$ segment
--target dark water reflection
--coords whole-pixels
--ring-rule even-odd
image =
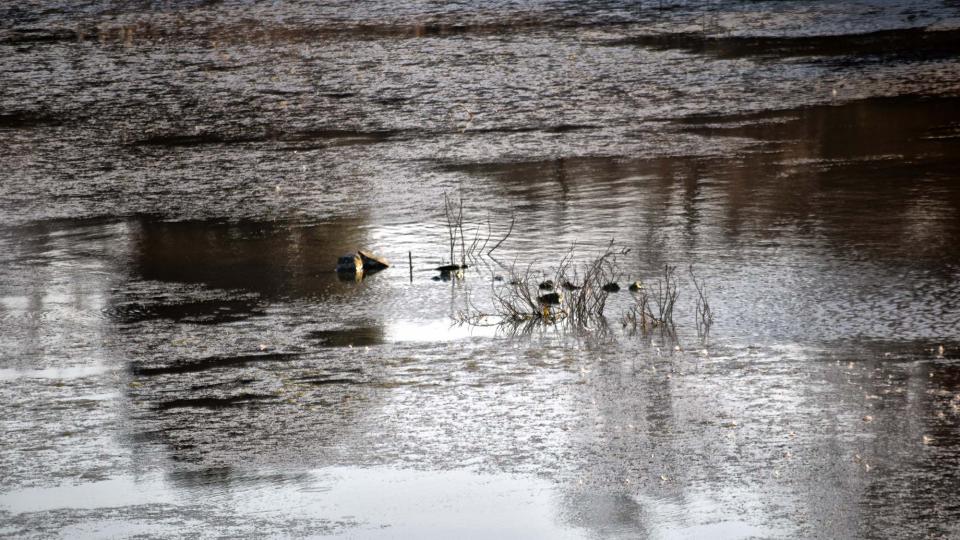
[[[51,1],[42,9],[0,6],[0,156],[8,171],[0,185],[0,432],[0,537],[167,535],[410,537],[956,537],[960,410],[960,254],[960,114],[956,54],[956,5],[936,2],[664,2],[654,8],[619,2],[532,2],[516,5],[194,2],[70,4]],[[547,277],[570,250],[578,264],[614,240],[627,249],[620,280],[653,282],[665,264],[693,267],[705,281],[717,317],[709,341],[697,339],[688,275],[682,274],[676,334],[635,335],[619,325],[630,293],[610,297],[608,326],[586,334],[565,328],[501,329],[451,325],[467,306],[489,309],[512,264]],[[517,228],[493,256],[476,259],[461,280],[434,281],[434,267],[449,262],[443,195],[463,196],[467,237],[500,239],[514,217]],[[373,250],[394,266],[364,279],[341,279],[332,271],[338,256],[362,247]]]
[[[336,276],[332,259],[371,243],[365,233],[363,220],[355,219],[305,227],[291,227],[289,223],[253,222],[172,222],[140,221],[134,241],[137,245],[132,270],[137,277],[146,280],[200,284],[208,288],[228,290],[239,289],[270,298],[282,297],[289,298],[319,296],[332,285]]]

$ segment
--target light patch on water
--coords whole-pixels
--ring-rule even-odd
[[[172,505],[183,510],[200,508],[204,515],[238,514],[292,523],[311,519],[355,525],[332,533],[332,537],[405,538],[588,538],[590,526],[564,511],[565,494],[557,484],[530,476],[502,474],[482,474],[466,470],[421,471],[383,467],[329,467],[304,473],[245,476],[242,472],[203,482],[177,482],[177,474],[118,478],[85,484],[23,489],[0,494],[0,508],[15,514],[71,509],[97,510],[145,505]],[[672,539],[704,537],[730,539],[772,535],[770,531],[744,521],[718,519],[719,507],[706,493],[679,502],[655,498],[636,499],[640,507],[629,505],[621,511],[641,510],[652,538]],[[147,520],[116,520],[103,517],[61,529],[63,535],[106,537],[116,534],[131,535],[148,529],[152,524]],[[582,492],[583,500],[575,505],[589,507],[591,500],[604,494]],[[748,492],[741,499],[751,511],[760,501]]]
[[[707,538],[718,540],[729,540],[753,538],[789,537],[788,531],[765,527],[761,528],[742,519],[730,519],[736,517],[741,518],[746,515],[763,515],[763,502],[759,493],[730,489],[722,489],[719,493],[691,490],[685,493],[682,501],[644,497],[637,498],[639,504],[649,512],[651,538],[661,540],[673,540]],[[721,505],[716,502],[722,500],[737,500],[741,510],[740,516],[731,516],[721,510]]]
[[[478,337],[492,337],[496,335],[496,326],[476,326],[465,324],[456,324],[450,320],[437,320],[435,321],[398,321],[387,325],[386,332],[386,340],[394,342],[430,342],[463,340]]]
[[[118,478],[97,482],[51,487],[28,488],[0,494],[0,506],[13,513],[42,512],[65,508],[84,509],[112,508],[137,505],[173,503],[176,499],[175,494],[167,489],[158,477],[141,478]]]
[[[0,303],[6,310],[13,311],[18,311],[22,312],[27,310],[29,308],[30,300],[27,296],[4,296],[0,298]]]
[[[109,371],[109,367],[102,365],[96,365],[94,366],[56,367],[41,369],[0,369],[0,381],[5,381],[21,379],[45,379],[60,380],[77,379],[96,376],[103,374]]]
[[[764,537],[768,537],[769,531],[751,525],[743,521],[727,521],[710,524],[679,528],[654,537],[664,539],[688,539],[709,538],[715,540],[731,540]]]
[[[337,468],[326,471],[329,491],[317,494],[297,493],[290,502],[303,504],[317,511],[330,512],[340,516],[352,516],[371,525],[363,533],[365,537],[502,538],[580,538],[586,535],[556,523],[554,506],[555,488],[548,482],[528,477],[501,475],[482,475],[466,471],[426,472],[406,470]],[[257,508],[259,501],[251,500],[251,511]]]
[[[89,538],[106,539],[140,537],[153,537],[164,536],[171,537],[183,532],[180,527],[155,523],[156,522],[129,520],[111,520],[106,519],[87,522],[61,528],[61,538]]]
[[[101,509],[155,504],[207,507],[213,512],[267,515],[289,520],[325,518],[360,522],[364,537],[461,538],[584,538],[583,532],[558,523],[555,517],[555,487],[548,482],[528,477],[505,475],[484,475],[466,471],[421,471],[374,468],[333,467],[314,471],[306,475],[284,476],[278,482],[276,476],[249,482],[219,484],[215,483],[179,488],[160,475],[118,478],[85,484],[23,489],[0,494],[0,507],[15,514],[63,509]],[[131,533],[131,523],[102,520],[85,523],[78,533],[100,535],[116,532]],[[355,530],[343,532],[343,537],[356,537]]]

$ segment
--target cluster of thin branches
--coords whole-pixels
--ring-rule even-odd
[[[467,310],[456,317],[458,322],[522,328],[527,332],[539,326],[563,323],[572,329],[592,331],[608,327],[605,312],[612,284],[621,276],[617,258],[629,253],[629,249],[616,248],[612,241],[597,255],[581,265],[573,265],[573,249],[562,258],[551,279],[539,282],[545,276],[532,272],[533,263],[519,269],[515,265],[510,267],[508,280],[495,281],[493,287],[493,313],[485,313],[467,301]],[[647,287],[638,285],[630,289],[633,303],[621,317],[622,325],[646,335],[655,329],[670,336],[675,334],[674,313],[680,290],[676,266],[664,265],[662,274]],[[707,298],[705,281],[697,277],[691,264],[689,272],[697,296],[695,311],[698,337],[706,338],[713,321],[713,314]]]
[[[566,317],[565,310],[553,308],[549,303],[542,302],[538,284],[532,275],[531,268],[529,264],[522,272],[518,272],[515,266],[510,268],[509,280],[504,287],[493,287],[493,297],[495,310],[504,322],[512,323],[529,321],[548,322],[555,322]]]
[[[586,327],[603,317],[607,300],[610,294],[606,287],[617,280],[619,273],[617,269],[617,257],[625,255],[631,250],[625,248],[621,249],[615,249],[612,240],[604,251],[583,267],[583,275],[582,282],[572,282],[566,278],[566,268],[562,267],[559,283],[572,285],[568,305],[571,319],[579,326]]]
[[[655,288],[642,288],[634,293],[634,303],[623,316],[623,325],[646,332],[654,328],[672,330],[674,326],[673,315],[676,302],[679,296],[678,282],[676,276],[676,268],[665,264],[662,278],[655,281]]]
[[[476,324],[496,318],[498,324],[553,324],[565,320],[580,329],[605,326],[604,312],[610,292],[608,286],[615,281],[619,274],[616,258],[629,253],[629,249],[617,249],[612,242],[593,259],[577,268],[572,265],[573,249],[562,259],[551,278],[540,283],[532,271],[532,263],[519,271],[515,265],[509,268],[509,279],[502,285],[493,285],[494,317],[468,304],[468,311],[457,316],[459,321]]]
[[[673,316],[676,303],[680,293],[676,273],[676,267],[665,265],[662,277],[656,280],[655,288],[638,290],[634,296],[634,303],[623,316],[623,325],[645,332],[658,328],[672,334],[675,328]],[[695,274],[693,265],[689,265],[688,271],[697,295],[695,309],[695,320],[698,337],[707,338],[713,322],[713,316],[706,292],[706,282]]]
[[[467,245],[464,230],[464,209],[462,196],[455,200],[444,192],[444,207],[447,229],[448,233],[450,264],[458,264],[462,267],[466,267],[468,262],[475,262],[478,257],[482,256],[492,236],[492,226],[488,217],[487,223],[487,234],[485,238],[481,238],[482,225],[478,224],[475,229],[471,243]],[[515,223],[515,217],[512,217],[508,232],[485,253],[491,257],[493,252],[501,246],[512,234]],[[460,253],[459,263],[456,263],[456,251],[459,243]]]

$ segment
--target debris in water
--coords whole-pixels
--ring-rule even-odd
[[[368,273],[385,269],[390,266],[389,262],[384,258],[363,250],[358,250],[357,253],[362,261],[362,269]]]
[[[444,265],[436,268],[436,270],[440,272],[440,275],[433,278],[434,281],[442,280],[443,281],[448,281],[453,278],[462,278],[464,269],[468,268],[468,265],[449,264],[451,265]]]
[[[379,271],[389,267],[387,260],[364,250],[359,250],[355,253],[348,253],[338,258],[336,269],[337,273],[352,273],[359,274],[364,272],[371,273]]]
[[[359,273],[363,271],[363,262],[359,255],[355,253],[347,254],[340,257],[337,262],[336,271],[339,273]]]
[[[442,273],[449,273],[454,272],[468,268],[468,265],[451,264],[447,265],[439,266],[434,269]]]

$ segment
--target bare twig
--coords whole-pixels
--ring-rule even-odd
[[[482,253],[490,239],[492,232],[491,224],[489,216],[488,217],[487,221],[488,229],[488,234],[482,246],[479,247],[479,251],[482,255]]]
[[[705,280],[698,280],[694,272],[692,263],[688,269],[690,276],[698,295],[695,310],[695,314],[698,336],[702,338],[707,338],[713,322],[713,314],[706,295],[706,284]]]
[[[465,265],[466,254],[463,230],[463,199],[459,198],[457,204],[452,200],[448,194],[444,193],[444,207],[447,224],[450,249],[450,263],[454,265],[455,257],[455,247],[459,238],[461,253],[460,265]]]
[[[511,234],[515,224],[516,219],[515,216],[512,216],[511,223],[508,231],[504,237],[494,246],[488,251],[488,255],[492,254]]]
[[[679,295],[675,273],[676,268],[669,265],[664,265],[664,273],[663,281],[657,280],[657,293],[653,300],[657,309],[657,313],[655,319],[655,324],[673,326],[673,312],[676,301]]]

